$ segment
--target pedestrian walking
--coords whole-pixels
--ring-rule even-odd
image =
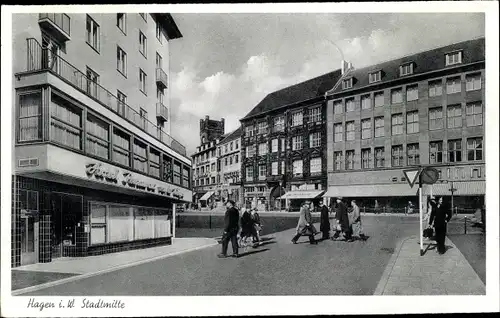
[[[349,219],[347,208],[343,201],[342,202],[342,197],[338,197],[337,200],[337,210],[336,214],[337,226],[336,232],[333,238],[331,239],[337,239],[339,236],[340,232],[342,233],[346,241],[351,241],[351,237]]]
[[[310,244],[318,244],[314,237],[317,231],[312,222],[312,217],[310,209],[309,202],[307,201],[302,204],[300,211],[300,215],[298,223],[296,230],[296,235],[292,239],[292,244],[297,244],[297,240],[303,235],[308,236]]]
[[[238,257],[238,241],[237,237],[239,229],[239,211],[235,207],[235,201],[229,200],[226,206],[227,209],[225,215],[224,220],[225,224],[224,231],[222,239],[222,253],[217,256],[223,258],[227,257],[227,252],[229,241],[231,241],[233,252],[232,257]]]
[[[241,217],[241,229],[239,247],[243,247],[246,246],[247,239],[254,236],[254,229],[251,214],[249,210],[245,209]]]
[[[367,238],[364,233],[364,231],[362,225],[361,218],[360,209],[355,200],[352,200],[351,202],[353,217],[352,231],[353,235],[356,239],[366,240]]]
[[[260,217],[257,211],[257,209],[253,209],[251,213],[251,217],[253,226],[254,227],[253,238],[253,242],[257,244],[258,245],[260,245],[260,232],[262,227],[261,224]]]
[[[320,230],[322,233],[322,239],[328,239],[330,236],[330,229],[331,227],[329,219],[329,210],[327,206],[321,201],[320,200],[319,205],[321,214],[320,217]]]
[[[436,206],[432,209],[431,214],[429,220],[429,225],[434,226],[435,232],[435,238],[437,245],[437,252],[440,254],[444,254],[446,250],[445,246],[445,242],[447,225],[452,216],[450,209],[444,204],[442,196],[440,197]]]

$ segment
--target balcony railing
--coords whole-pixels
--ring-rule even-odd
[[[64,80],[77,89],[90,97],[147,133],[181,155],[186,156],[186,149],[182,144],[163,131],[160,127],[140,115],[141,114],[131,107],[94,81],[93,81],[75,67],[58,55],[53,53],[46,48],[43,48],[37,40],[30,37],[27,41],[27,64],[26,73],[33,72],[49,71]]]
[[[70,40],[70,18],[67,14],[61,13],[39,13],[39,25],[48,30],[51,34],[55,35],[58,39],[64,42]]]
[[[168,79],[167,75],[161,68],[157,68],[156,71],[156,80],[157,84],[160,88],[164,89],[168,88]]]
[[[159,120],[163,122],[169,121],[168,120],[168,111],[167,107],[160,102],[159,101],[156,105],[156,115],[158,119]]]

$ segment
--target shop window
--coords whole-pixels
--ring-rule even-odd
[[[32,93],[19,95],[19,124],[18,122],[19,135],[18,137],[19,141],[34,141],[41,140],[42,136],[41,96],[41,92],[34,92]]]
[[[131,241],[134,239],[133,234],[132,211],[131,207],[127,206],[119,205],[109,205],[108,210],[108,218],[107,222],[108,228],[108,243],[127,241]]]
[[[115,128],[113,134],[113,161],[126,166],[130,166],[130,136]]]
[[[102,204],[92,203],[91,206],[91,212],[90,214],[91,224],[90,241],[91,245],[97,244],[101,244],[106,243],[107,239],[106,238],[106,205]]]
[[[180,163],[175,161],[174,163],[173,170],[173,183],[179,185],[181,184],[181,165]],[[208,183],[208,177],[207,179],[207,185]],[[208,172],[208,169],[207,170]]]
[[[143,143],[137,139],[135,139],[134,142],[133,149],[134,161],[133,165],[134,169],[138,170],[142,172],[147,173],[147,145]]]
[[[89,154],[100,157],[105,159],[109,159],[109,124],[99,119],[95,116],[88,114],[87,118],[86,127],[86,152]]]
[[[57,95],[53,95],[52,98],[50,107],[51,111],[51,123],[50,132],[51,140],[55,142],[74,149],[81,150],[82,148],[82,110]]]
[[[149,170],[149,174],[155,177],[159,178],[160,176],[160,152],[152,148],[150,148],[150,152],[149,157],[150,161]]]

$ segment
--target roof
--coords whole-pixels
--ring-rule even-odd
[[[402,78],[407,78],[408,76],[401,77],[399,71],[400,66],[411,62],[414,63],[413,68],[413,75],[416,75],[447,68],[445,64],[445,54],[455,51],[463,50],[462,63],[457,65],[463,65],[483,61],[485,60],[485,37],[481,38],[465,41],[406,56],[396,59],[350,71],[347,77],[354,77],[352,89],[343,90],[341,84],[332,92],[335,93],[347,92],[359,89],[369,85],[376,85]],[[380,70],[382,71],[381,81],[369,84],[369,73],[374,72]]]
[[[167,34],[169,40],[174,39],[181,38],[182,36],[181,32],[180,31],[171,14],[169,13],[151,13],[154,14],[157,20],[165,30]]]
[[[241,137],[242,133],[242,127],[240,126],[235,130],[222,136],[222,138],[219,144],[229,142],[238,138]]]
[[[277,109],[281,107],[299,103],[305,101],[322,96],[329,90],[333,88],[341,76],[341,70],[339,69],[328,73],[306,81],[287,87],[269,94],[243,118],[241,119],[242,121]]]

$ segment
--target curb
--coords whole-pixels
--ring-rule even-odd
[[[112,267],[102,270],[90,273],[82,274],[74,276],[51,282],[46,283],[12,291],[11,294],[13,296],[18,296],[30,292],[36,291],[47,288],[59,285],[66,283],[77,281],[83,279],[92,277],[126,268],[135,266],[166,258],[173,256],[206,248],[219,245],[216,241],[213,243],[207,244],[200,246],[188,249],[170,253],[163,255],[151,258],[130,263],[116,266]]]

